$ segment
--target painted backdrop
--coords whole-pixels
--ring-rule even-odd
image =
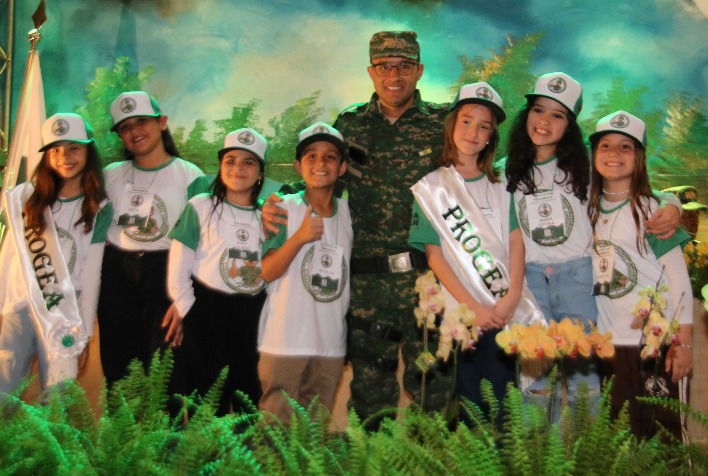
[[[708,0],[556,0],[506,0],[484,1],[462,0],[291,0],[256,1],[240,0],[49,0],[40,51],[48,116],[61,110],[84,113],[95,129],[105,162],[119,159],[118,139],[110,132],[109,104],[122,90],[140,88],[150,92],[159,100],[183,156],[213,173],[216,166],[215,154],[226,132],[248,124],[262,131],[271,141],[268,176],[289,180],[296,131],[316,120],[332,121],[338,112],[351,103],[368,100],[373,88],[366,72],[369,37],[378,30],[417,30],[426,71],[419,85],[425,99],[448,102],[462,83],[489,80],[504,98],[510,117],[523,105],[523,97],[538,74],[563,70],[583,83],[585,105],[580,117],[587,134],[600,116],[622,107],[647,121],[654,177],[659,187],[683,183],[708,187],[708,126],[706,122],[708,83]],[[31,16],[39,0],[16,0],[13,80],[13,119],[27,53],[26,33],[32,28]],[[0,38],[7,38],[7,0],[0,0]]]

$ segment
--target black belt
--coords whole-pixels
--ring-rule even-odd
[[[401,330],[387,324],[355,317],[352,317],[351,325],[353,329],[361,330],[367,333],[375,335],[383,339],[389,340],[393,342],[400,342],[402,335]]]
[[[412,250],[400,253],[384,256],[380,256],[357,258],[351,258],[351,269],[353,274],[393,273],[405,273],[417,269],[422,270],[427,269],[427,260],[425,254],[416,250]]]

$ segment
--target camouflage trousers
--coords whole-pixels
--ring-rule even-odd
[[[402,352],[405,368],[403,379],[404,388],[417,403],[421,404],[421,387],[423,374],[414,361],[423,351],[423,331],[417,327],[413,312],[417,298],[414,289],[417,273],[402,274],[367,274],[353,275],[351,286],[351,309],[349,353],[353,369],[350,405],[362,419],[366,418],[385,408],[395,407],[399,399],[399,386],[396,374],[399,358],[399,347]],[[438,360],[434,367],[427,372],[424,410],[444,412],[454,397],[453,367]],[[437,348],[437,332],[429,334],[428,350],[434,355]]]

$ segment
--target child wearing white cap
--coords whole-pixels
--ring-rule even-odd
[[[285,424],[289,424],[291,409],[282,392],[306,408],[316,395],[327,410],[332,410],[337,386],[341,378],[346,350],[346,329],[345,316],[349,303],[349,268],[353,235],[348,203],[334,197],[334,188],[338,178],[347,171],[347,157],[345,143],[340,132],[325,123],[316,123],[300,132],[296,152],[295,169],[305,180],[306,190],[286,196],[280,205],[288,212],[288,220],[279,233],[267,239],[263,247],[262,276],[269,282],[268,295],[261,315],[258,339],[260,355],[259,371],[263,392],[258,408],[276,416]]]
[[[615,418],[628,400],[631,429],[639,437],[651,438],[658,430],[657,421],[680,440],[687,430],[677,413],[637,402],[636,397],[672,397],[687,403],[687,376],[692,366],[692,310],[691,287],[682,249],[691,237],[681,228],[671,238],[663,240],[646,232],[645,221],[660,203],[650,186],[646,160],[646,128],[642,120],[625,111],[617,111],[598,120],[595,133],[589,137],[592,148],[594,165],[589,209],[594,233],[593,253],[595,290],[599,312],[598,325],[600,332],[612,332],[615,356],[600,362],[601,375],[605,380],[614,377],[611,395],[611,408]],[[642,331],[647,317],[659,326],[662,321],[668,328],[670,319],[675,318],[678,327],[669,329],[676,334],[670,345],[659,345]],[[654,297],[655,307],[650,310],[649,301],[645,300],[646,313],[642,314],[640,300],[647,287],[655,287],[664,298]],[[660,310],[666,320],[657,319],[656,310]]]
[[[131,361],[137,357],[146,367],[155,351],[171,341],[173,346],[179,345],[181,337],[181,322],[167,292],[167,261],[171,240],[168,235],[189,198],[207,190],[208,183],[202,171],[195,165],[180,158],[167,127],[167,116],[163,115],[156,101],[144,91],[131,91],[120,94],[111,105],[112,127],[124,144],[124,154],[127,160],[111,164],[105,168],[106,188],[115,209],[114,217],[108,232],[108,244],[104,257],[104,279],[101,286],[98,314],[101,332],[100,344],[103,370],[109,384],[124,376]]]
[[[496,335],[514,316],[525,291],[526,297],[516,317],[525,322],[542,317],[524,286],[524,249],[523,240],[513,208],[512,196],[506,189],[505,179],[494,165],[495,153],[499,138],[498,125],[505,120],[502,98],[488,83],[480,82],[462,86],[452,105],[444,127],[444,142],[439,169],[427,175],[412,187],[415,198],[409,244],[426,253],[429,265],[441,283],[445,297],[445,314],[455,311],[463,302],[475,315],[475,325],[484,330],[472,351],[462,353],[458,359],[457,394],[488,412],[480,386],[482,379],[490,380],[497,400],[504,401],[507,384],[515,380],[514,359],[506,354],[495,342]],[[473,255],[462,242],[469,237],[461,236],[459,223],[468,223],[474,231],[475,252],[485,250],[493,259],[493,264],[478,270],[473,265]],[[498,275],[499,280],[485,280],[482,275]]]
[[[592,291],[591,226],[587,211],[588,189],[590,182],[591,164],[577,120],[582,107],[582,88],[576,80],[561,71],[539,76],[530,94],[526,95],[527,105],[518,115],[510,133],[506,171],[509,191],[514,193],[515,207],[523,233],[526,257],[525,276],[529,287],[547,319],[558,321],[566,317],[575,318],[586,324],[586,331],[597,322],[597,306]],[[594,359],[568,359],[563,364],[570,405],[574,406],[582,384],[586,385],[591,404],[597,403],[600,395],[600,383]],[[546,406],[548,381],[542,376],[525,389],[526,397]],[[680,213],[675,209],[655,225],[663,232],[676,230]],[[552,418],[557,421],[560,415],[560,382],[552,393],[554,401]]]
[[[263,136],[252,128],[241,128],[226,135],[223,148],[218,152],[219,170],[210,191],[196,196],[189,201],[169,235],[172,239],[169,257],[168,288],[179,315],[184,317],[183,360],[175,365],[186,365],[187,393],[197,390],[200,395],[205,396],[225,366],[229,368],[217,414],[225,415],[231,407],[237,411],[245,406],[233,395],[236,390],[244,392],[255,405],[259,402],[261,392],[257,369],[258,361],[257,344],[258,322],[265,295],[266,282],[261,275],[261,250],[264,240],[257,198],[263,184],[268,143]]]
[[[8,230],[0,251],[0,273],[3,277],[0,286],[0,394],[13,392],[30,372],[33,356],[38,355],[41,387],[45,389],[68,379],[76,378],[79,367],[85,364],[87,356],[87,341],[93,333],[104,244],[112,213],[111,205],[107,201],[100,161],[91,128],[80,115],[60,112],[47,119],[41,129],[43,155],[29,182],[19,185],[5,194],[4,199]]]

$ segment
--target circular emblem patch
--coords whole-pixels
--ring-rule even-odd
[[[552,208],[549,204],[545,203],[544,203],[539,206],[538,211],[538,212],[541,217],[546,217],[550,216],[552,212]]]
[[[136,101],[132,98],[130,97],[126,97],[121,101],[120,106],[120,110],[124,113],[129,113],[135,110],[137,106],[137,105]]]
[[[69,132],[70,128],[69,124],[66,120],[62,119],[57,119],[52,126],[52,133],[56,136],[62,136]]]
[[[493,95],[489,88],[482,86],[475,91],[476,96],[479,98],[486,99],[491,101],[493,99]]]
[[[328,268],[332,266],[332,259],[330,255],[328,254],[324,254],[321,258],[321,262],[324,267]]]
[[[629,126],[630,122],[629,118],[626,115],[622,114],[616,114],[610,121],[610,125],[615,128],[620,129],[625,128]]]
[[[243,131],[245,132],[240,133],[237,138],[239,142],[245,145],[251,145],[255,142],[255,138],[253,134],[252,133],[248,131]]]
[[[241,294],[255,295],[263,290],[267,284],[262,275],[261,263],[257,251],[250,251],[246,249],[232,248],[225,249],[220,258],[219,268],[221,276],[226,286]],[[263,244],[259,241],[259,247]]]
[[[154,197],[148,220],[146,226],[125,225],[123,231],[128,237],[136,241],[143,242],[154,242],[166,235],[169,230],[169,224],[167,212],[167,207],[164,201],[156,194]]]
[[[143,199],[142,195],[136,195],[132,197],[131,201],[131,205],[135,207],[139,207],[143,202],[144,199]]]
[[[612,299],[616,299],[624,296],[631,292],[637,284],[638,274],[637,268],[626,251],[606,240],[596,240],[595,247],[614,246],[615,254],[614,267],[612,275],[612,280],[607,296]],[[602,261],[599,268],[602,269]],[[609,266],[605,264],[605,270]]]
[[[551,227],[530,229],[529,214],[527,206],[527,198],[525,195],[519,202],[519,223],[524,233],[541,246],[556,246],[568,240],[574,225],[574,216],[572,206],[566,197],[561,195],[560,198],[563,215],[563,223]],[[542,219],[552,215],[553,209],[550,204],[545,203],[538,206],[536,211]],[[542,190],[540,188],[537,192],[548,192],[551,190]]]
[[[242,229],[237,230],[236,235],[239,240],[240,241],[245,242],[249,240],[250,235],[246,229],[240,228]]]
[[[314,128],[312,132],[313,135],[316,134],[322,133],[327,134],[329,134],[329,130],[324,126],[319,126],[315,128]]]
[[[549,81],[547,86],[548,90],[556,94],[564,92],[566,89],[567,85],[565,81],[562,77],[555,77]]]
[[[306,253],[301,266],[301,276],[304,286],[316,301],[321,302],[330,302],[339,298],[342,294],[348,279],[349,272],[346,260],[342,255],[341,275],[336,277],[322,275],[317,272],[313,272],[313,260],[315,253],[315,246],[311,246]],[[325,254],[320,258],[321,264],[325,267],[329,267],[333,264],[331,256]],[[326,260],[329,264],[325,265]],[[325,257],[329,258],[328,262]]]

